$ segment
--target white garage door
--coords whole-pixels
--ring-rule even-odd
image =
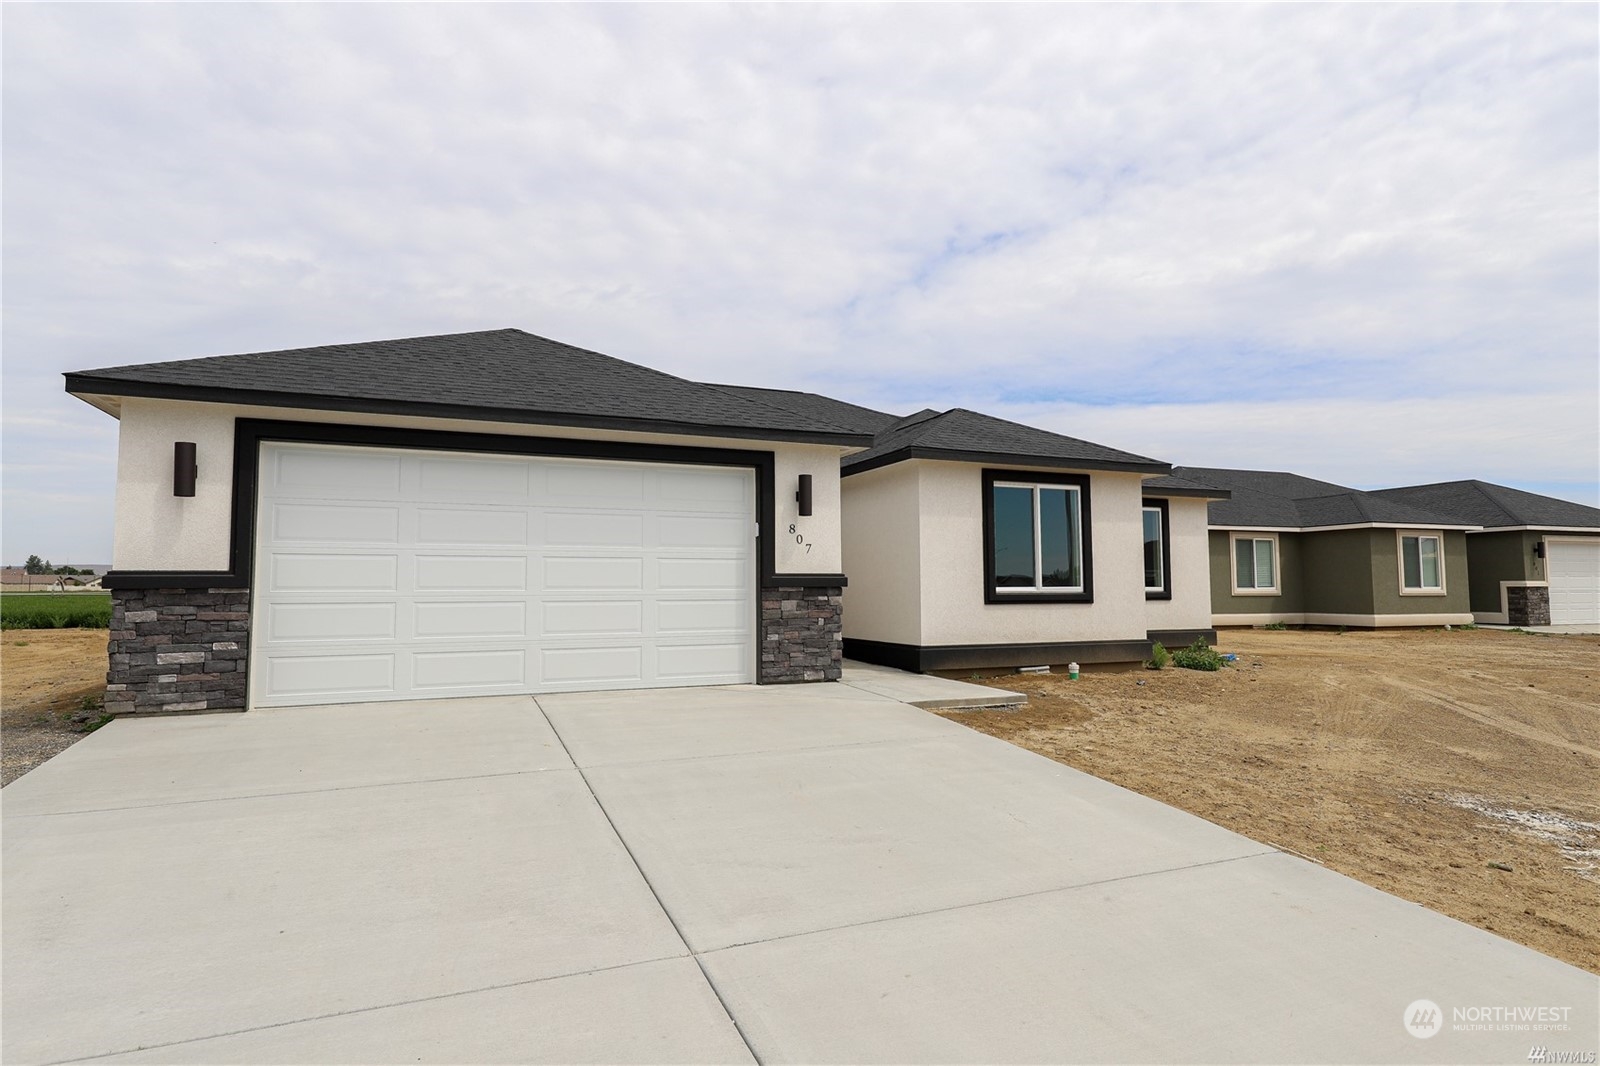
[[[252,704],[259,706],[749,682],[755,678],[755,472],[745,469],[289,444],[262,444],[252,642]]]
[[[1600,540],[1582,541],[1553,541],[1546,541],[1551,624],[1600,625]]]

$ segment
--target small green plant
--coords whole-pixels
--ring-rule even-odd
[[[1474,623],[1467,623],[1454,626],[1454,629],[1459,630],[1477,630],[1478,626]]]
[[[1171,659],[1174,665],[1186,669],[1205,671],[1216,671],[1221,669],[1225,661],[1217,651],[1206,644],[1204,638],[1196,638],[1193,644],[1172,654]]]
[[[1344,625],[1340,625],[1337,629],[1337,635],[1344,635],[1348,631],[1348,627]]]
[[[1283,631],[1287,629],[1287,625],[1281,621],[1267,624],[1264,628],[1267,630],[1278,631]]]
[[[1167,667],[1172,659],[1171,655],[1160,642],[1155,642],[1152,647],[1152,653],[1150,658],[1144,661],[1144,666],[1148,669],[1159,671]]]

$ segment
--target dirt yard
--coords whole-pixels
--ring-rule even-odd
[[[1314,859],[1345,875],[1600,973],[1600,637],[1544,636],[1485,630],[1371,632],[1223,631],[1218,650],[1239,653],[1238,663],[1215,674],[1176,669],[1086,673],[1075,683],[1062,674],[987,678],[996,687],[1026,691],[1031,702],[1019,711],[950,712],[947,717],[1198,815],[1250,837]]]
[[[0,785],[8,784],[86,735],[72,717],[84,713],[85,698],[98,706],[105,689],[107,631],[102,629],[51,629],[43,630],[5,630],[0,638]]]

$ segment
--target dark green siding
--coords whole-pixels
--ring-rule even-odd
[[[1302,534],[1303,577],[1307,612],[1369,615],[1374,613],[1374,556],[1373,529],[1355,529]]]
[[[1300,534],[1278,533],[1278,583],[1280,592],[1277,596],[1250,595],[1234,596],[1233,591],[1233,564],[1228,530],[1213,530],[1209,536],[1212,601],[1214,615],[1244,614],[1297,614],[1304,611],[1304,590],[1301,574]]]
[[[1371,544],[1373,598],[1376,609],[1373,613],[1384,615],[1427,614],[1463,614],[1469,612],[1467,539],[1465,532],[1445,531],[1443,537],[1445,595],[1402,595],[1399,554],[1399,533],[1393,529],[1367,530]]]
[[[1534,547],[1542,537],[1536,531],[1513,531],[1467,535],[1467,561],[1469,569],[1471,611],[1497,614],[1503,609],[1500,582],[1505,581],[1544,581],[1543,561],[1534,556]]]

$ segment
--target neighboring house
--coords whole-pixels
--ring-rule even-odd
[[[1141,660],[1150,654],[1152,638],[1174,645],[1213,638],[1205,563],[1205,499],[1225,495],[1196,483],[1167,477],[1172,468],[1164,462],[965,410],[925,410],[881,425],[871,447],[843,459],[843,559],[852,582],[845,595],[845,651],[849,658],[922,671]]]
[[[0,567],[0,590],[13,591],[42,591],[89,586],[98,580],[92,572],[75,575],[31,574],[23,567]]]
[[[872,443],[872,432],[765,402],[760,393],[697,383],[513,329],[116,367],[68,374],[66,390],[120,420],[114,568],[103,580],[114,597],[107,710],[178,711],[604,688],[821,680],[839,677],[842,574],[839,493],[840,458]]]
[[[1284,472],[1178,467],[1173,475],[1231,491],[1231,498],[1209,504],[1212,621],[1218,626],[1289,624],[1371,627],[1465,624],[1474,620],[1469,604],[1467,537],[1479,524],[1403,501]]]
[[[1476,621],[1523,626],[1557,624],[1600,626],[1600,509],[1482,481],[1465,480],[1381,490],[1373,494],[1389,500],[1421,507],[1482,528],[1466,535],[1471,610]]]

